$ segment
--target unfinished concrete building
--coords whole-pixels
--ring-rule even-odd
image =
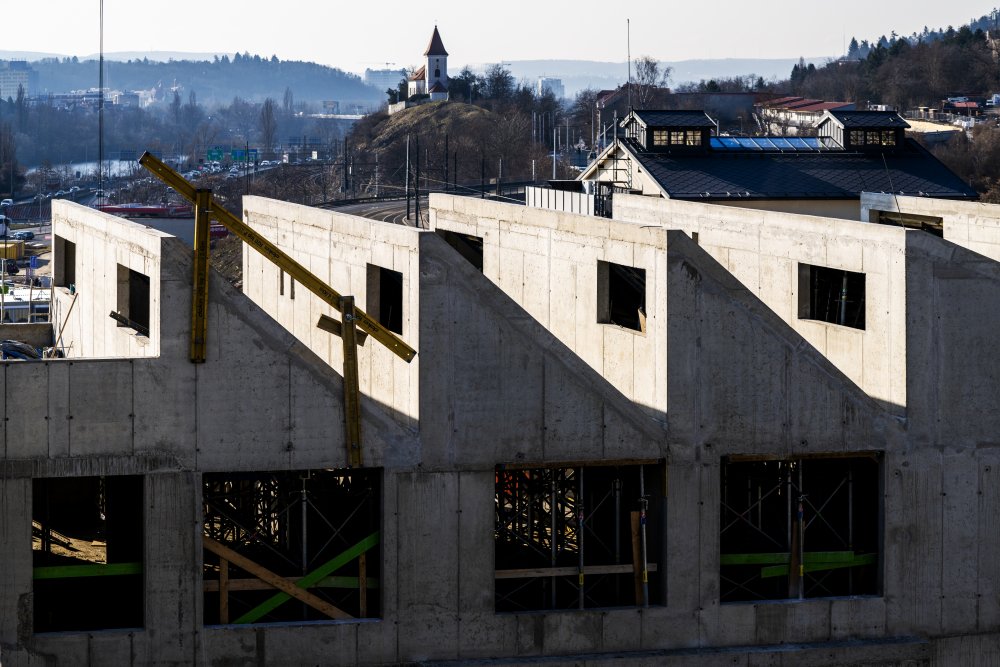
[[[672,665],[761,664],[993,665],[1000,660],[1000,561],[997,557],[1000,459],[996,410],[1000,361],[990,344],[1000,321],[1000,208],[980,204],[864,195],[858,222],[616,194],[614,220],[434,194],[429,230],[407,228],[261,198],[246,199],[243,220],[420,352],[409,365],[373,341],[358,349],[364,466],[347,466],[342,343],[315,324],[335,311],[249,248],[244,249],[244,295],[212,276],[206,363],[189,363],[192,252],[173,237],[65,202],[55,205],[55,323],[70,354],[67,359],[4,363],[4,438],[0,488],[0,664],[250,665],[445,663]]]

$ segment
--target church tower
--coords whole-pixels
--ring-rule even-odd
[[[425,72],[426,90],[432,100],[448,100],[447,52],[444,47],[438,31],[437,26],[435,26],[430,42],[424,54],[426,58]]]

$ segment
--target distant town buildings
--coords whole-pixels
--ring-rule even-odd
[[[37,80],[37,74],[27,61],[16,60],[0,61],[0,95],[4,100],[17,97],[19,88],[23,88],[25,96],[29,94],[35,88],[34,84]]]
[[[391,89],[396,90],[401,82],[406,78],[406,71],[403,69],[377,69],[365,69],[364,78],[364,83],[381,91]]]
[[[536,92],[540,96],[544,95],[546,91],[550,91],[557,99],[565,98],[565,88],[561,79],[546,77],[538,77]]]

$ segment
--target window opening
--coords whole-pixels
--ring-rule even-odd
[[[54,280],[55,285],[59,286],[68,287],[74,286],[76,281],[75,276],[76,260],[75,243],[67,240],[58,235],[54,235],[54,246],[55,254],[59,259],[54,267],[55,271]]]
[[[495,608],[498,612],[595,608],[599,607],[659,605],[665,601],[665,577],[661,576],[663,524],[665,520],[663,463],[652,462],[638,465],[595,465],[571,467],[513,467],[501,465],[496,467]]]
[[[891,212],[878,210],[873,212],[877,213],[875,222],[882,224],[900,227],[901,226],[911,229],[916,229],[924,231],[936,236],[943,238],[943,218],[936,216],[929,216],[909,213]]]
[[[368,314],[392,332],[402,335],[403,313],[403,276],[401,272],[394,271],[375,265],[367,264],[367,298]]]
[[[854,456],[771,459],[732,457],[721,462],[720,595],[722,602],[880,594],[881,582],[881,532],[883,505],[881,499],[881,454],[871,453]]]
[[[865,329],[865,274],[838,269],[803,264],[799,264],[799,319],[816,320],[863,330]]]
[[[33,632],[85,631],[122,628],[142,628],[144,623],[143,530],[143,478],[139,476],[110,476],[103,477],[41,478],[33,480],[32,499]]]
[[[204,538],[203,592],[205,625],[377,618],[381,617],[380,578],[381,470],[353,469],[205,474],[203,478]]]
[[[483,272],[483,239],[480,237],[443,230],[437,230],[437,232],[446,242],[479,271]]]
[[[597,294],[598,310],[597,319],[598,323],[613,324],[644,333],[646,329],[646,274],[645,270],[608,262],[598,261],[598,277]]]
[[[119,264],[117,268],[117,314],[126,321],[115,317],[119,327],[129,327],[134,329],[142,335],[149,336],[150,316],[150,278],[145,275]]]

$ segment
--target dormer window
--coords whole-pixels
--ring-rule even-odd
[[[855,147],[868,146],[880,146],[891,147],[896,146],[896,132],[893,130],[865,130],[859,129],[850,131],[849,137],[850,144]]]
[[[698,130],[680,130],[652,129],[652,146],[661,148],[680,147],[696,147],[702,145],[702,133]]]

